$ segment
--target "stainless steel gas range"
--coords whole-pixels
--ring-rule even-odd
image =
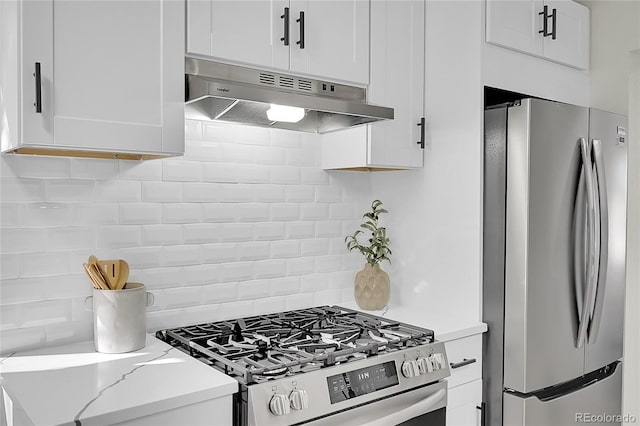
[[[337,306],[317,307],[157,331],[156,336],[207,364],[237,379],[241,389],[234,397],[234,424],[243,426],[284,425],[417,425],[444,426],[447,395],[445,378],[450,374],[444,343],[434,341],[434,331]]]

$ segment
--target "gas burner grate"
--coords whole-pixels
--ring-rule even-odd
[[[157,337],[175,346],[237,378],[246,384],[257,383],[288,375],[293,375],[345,362],[349,362],[383,353],[393,352],[405,348],[433,342],[433,331],[337,306],[317,307],[169,329],[156,332]]]

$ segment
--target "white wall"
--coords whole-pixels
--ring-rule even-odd
[[[393,252],[393,264],[383,268],[389,269],[393,288],[391,303],[421,307],[427,312],[447,315],[471,322],[480,320],[482,173],[482,92],[480,52],[482,26],[481,15],[482,3],[475,1],[427,1],[426,6],[426,104],[427,142],[424,154],[424,167],[420,170],[400,172],[378,172],[372,174],[372,196],[381,199],[390,211],[387,224]]]
[[[148,330],[351,300],[354,272],[364,264],[360,254],[347,254],[343,237],[356,229],[361,215],[371,203],[370,178],[365,173],[327,172],[320,169],[320,142],[317,135],[186,120],[186,152],[185,157],[144,162],[8,155],[0,157],[1,189],[0,352],[5,353],[21,349],[92,338],[92,315],[83,308],[84,297],[91,295],[91,287],[81,267],[91,253],[105,259],[124,258],[131,266],[130,281],[144,282],[156,297],[148,316]]]

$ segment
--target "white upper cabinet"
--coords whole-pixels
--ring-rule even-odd
[[[369,0],[340,0],[334,1],[306,0],[255,0],[251,1],[223,0],[187,0],[187,53],[206,56],[223,60],[318,76],[324,78],[365,84],[369,83]]]
[[[180,2],[151,1],[108,1],[43,0],[39,1],[3,2],[2,22],[18,20],[16,43],[21,40],[22,55],[2,55],[18,70],[21,102],[17,99],[4,99],[8,110],[12,104],[22,105],[20,114],[8,124],[13,130],[10,142],[3,140],[2,151],[90,156],[99,157],[140,158],[182,154],[184,150],[184,8]]]
[[[424,141],[424,108],[425,8],[424,0],[371,1],[371,37],[370,82],[367,102],[394,108],[394,119],[323,135],[322,156],[322,168],[327,169],[407,169],[423,167],[424,149],[420,141]]]
[[[486,38],[487,42],[523,52],[580,69],[589,69],[589,28],[590,24],[589,9],[585,6],[570,0],[487,0],[486,7]]]

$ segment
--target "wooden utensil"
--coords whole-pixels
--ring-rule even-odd
[[[103,270],[101,266],[100,261],[96,256],[92,255],[88,257],[88,262],[92,269],[94,269],[101,278],[104,283],[108,284],[108,281]]]
[[[98,272],[93,265],[88,264],[84,263],[83,266],[85,271],[90,278],[92,282],[97,289],[106,290],[110,289],[106,282],[104,282],[103,278]]]
[[[85,263],[84,265],[83,263],[83,268],[87,276],[92,284],[94,288],[98,289],[102,289],[96,281],[95,282],[90,272],[89,271],[89,265]]]
[[[119,277],[121,273],[121,260],[100,260],[99,263],[105,277],[106,281],[111,289],[117,289]],[[128,270],[127,275],[128,277]]]
[[[127,262],[123,260],[118,260],[119,266],[119,272],[117,278],[117,283],[115,289],[116,290],[121,290],[125,285],[129,276],[129,266]]]

